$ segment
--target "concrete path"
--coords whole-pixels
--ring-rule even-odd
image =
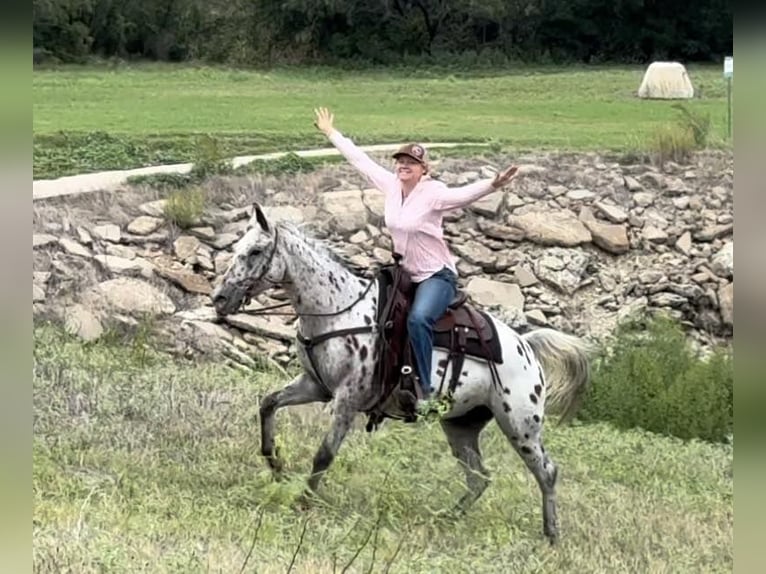
[[[69,176],[48,180],[33,180],[33,201],[53,197],[98,191],[114,191],[125,185],[128,178],[132,176],[165,173],[187,173],[192,169],[193,163],[184,163],[123,170],[117,170]],[[277,159],[287,155],[291,152],[275,152],[260,155],[240,156],[234,158],[230,161],[235,168],[259,159],[264,160]],[[300,157],[319,157],[339,155],[335,147],[292,152]],[[396,150],[402,144],[380,144],[368,146],[360,146],[365,152],[384,152]],[[427,144],[428,149],[439,148],[450,148],[460,146],[484,146],[488,144],[476,143],[455,143],[445,142]]]

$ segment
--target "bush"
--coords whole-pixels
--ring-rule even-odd
[[[709,441],[722,442],[727,441],[733,431],[733,360],[729,349],[718,349],[704,360],[692,350],[684,333],[677,323],[663,317],[656,317],[642,321],[628,321],[618,328],[615,339],[594,362],[592,383],[586,395],[581,415],[582,420],[597,420],[610,422],[621,428],[641,427],[646,430],[685,439],[697,438]]]
[[[682,163],[689,160],[693,151],[696,147],[693,135],[689,130],[675,126],[662,126],[653,132],[650,142],[650,148],[653,154],[657,164],[661,167],[668,161],[673,161],[678,163]]]
[[[691,134],[696,148],[703,149],[707,146],[711,125],[711,119],[710,115],[691,111],[685,106],[679,103],[675,103],[672,107],[679,111],[678,124],[681,129]]]
[[[205,193],[203,189],[199,187],[192,187],[190,188],[182,189],[172,192],[168,197],[164,209],[164,214],[167,220],[173,223],[182,229],[186,229],[199,224],[200,218],[204,212],[205,202]]]

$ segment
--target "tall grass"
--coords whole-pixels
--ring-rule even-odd
[[[33,559],[35,572],[195,573],[200,572],[319,573],[360,572],[422,573],[577,572],[731,572],[733,559],[732,478],[732,445],[674,439],[636,430],[621,432],[604,423],[546,428],[546,449],[561,468],[558,496],[562,535],[560,546],[551,549],[542,536],[539,486],[494,424],[483,434],[482,449],[494,481],[467,515],[455,517],[448,511],[465,490],[463,473],[451,454],[437,424],[387,424],[374,434],[365,433],[359,420],[323,482],[320,501],[302,511],[294,503],[304,484],[314,454],[329,424],[329,412],[322,406],[294,407],[278,413],[277,432],[288,469],[285,482],[274,482],[259,453],[258,409],[262,396],[286,383],[276,371],[261,370],[247,374],[213,363],[177,361],[150,348],[140,358],[122,341],[82,344],[53,325],[35,327],[33,398]]]

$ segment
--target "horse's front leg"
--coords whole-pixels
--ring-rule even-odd
[[[262,452],[273,472],[278,477],[282,469],[282,464],[275,446],[274,428],[276,411],[281,408],[286,406],[303,404],[320,401],[327,402],[330,398],[322,388],[306,372],[295,378],[281,390],[271,393],[263,399],[260,409]]]
[[[314,458],[311,475],[308,481],[308,485],[311,492],[315,492],[323,475],[332,463],[356,415],[356,409],[348,397],[338,396],[335,402],[334,414],[331,426]]]

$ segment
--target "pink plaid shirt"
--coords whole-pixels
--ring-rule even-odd
[[[335,129],[328,138],[347,160],[371,181],[374,187],[385,193],[385,222],[391,234],[395,252],[402,255],[402,265],[412,276],[413,281],[419,282],[429,277],[446,266],[457,275],[455,263],[443,236],[442,222],[444,212],[464,207],[478,199],[495,191],[491,184],[493,179],[485,179],[462,187],[450,188],[442,182],[424,176],[407,197],[403,201],[400,181],[395,174],[374,161],[345,136]]]

